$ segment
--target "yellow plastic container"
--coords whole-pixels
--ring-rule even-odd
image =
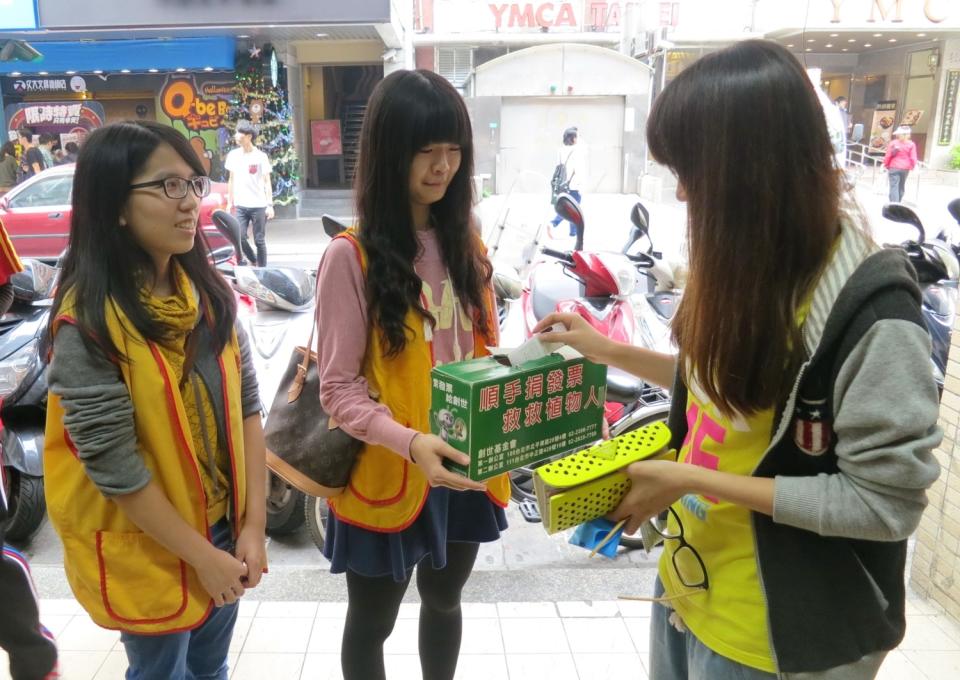
[[[615,509],[630,488],[630,480],[621,470],[631,463],[665,455],[670,439],[669,429],[661,422],[656,422],[608,441],[565,457],[541,467],[535,471],[534,486],[544,527],[549,535],[603,516]]]

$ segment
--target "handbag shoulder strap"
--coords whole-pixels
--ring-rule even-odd
[[[313,351],[313,342],[319,322],[319,306],[317,302],[319,290],[320,280],[318,275],[315,285],[315,292],[314,296],[315,304],[314,316],[308,341],[304,349],[304,356],[297,369],[297,375],[294,379],[288,391],[288,404],[298,399],[302,391],[311,359],[315,355]],[[333,238],[347,238],[357,249],[362,269],[365,275],[366,267],[365,258],[356,238],[355,230],[351,228]]]

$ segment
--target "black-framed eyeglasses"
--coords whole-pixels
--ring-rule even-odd
[[[209,195],[211,188],[211,179],[206,176],[199,176],[189,179],[178,177],[168,177],[163,179],[129,185],[131,189],[154,187],[162,187],[165,194],[170,199],[179,200],[185,198],[189,187],[198,198],[203,198]]]
[[[679,545],[672,555],[672,565],[682,584],[688,588],[706,590],[709,586],[709,582],[706,567],[699,553],[685,540],[683,523],[672,506],[667,509],[676,522],[677,532],[671,531],[666,520],[661,521],[657,518],[651,518],[650,523],[655,532],[666,540],[677,540]]]

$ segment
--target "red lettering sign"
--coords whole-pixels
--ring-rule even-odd
[[[521,418],[523,414],[522,409],[515,407],[506,410],[503,415],[503,423],[502,432],[505,434],[510,432],[519,430],[521,426]]]
[[[524,426],[529,427],[541,423],[542,421],[543,403],[538,401],[539,402],[532,402],[526,405],[524,416]]]
[[[512,405],[518,397],[522,395],[522,388],[520,379],[516,379],[509,382],[504,385],[504,400],[507,405]]]
[[[526,381],[525,397],[528,401],[543,396],[543,377],[542,373],[537,375],[529,376]]]
[[[547,404],[547,420],[554,420],[561,417],[563,413],[563,397],[558,395],[548,399]]]
[[[500,385],[491,385],[481,388],[480,393],[480,403],[479,410],[482,412],[489,411],[498,408],[500,404]]]
[[[564,373],[562,369],[557,369],[549,371],[547,378],[547,393],[552,394],[563,391],[564,381]]]

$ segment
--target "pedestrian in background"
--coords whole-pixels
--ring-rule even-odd
[[[76,163],[80,146],[75,142],[71,141],[64,146],[64,152],[60,162],[61,164]]]
[[[265,566],[265,456],[257,382],[249,348],[236,320],[236,301],[232,290],[210,263],[198,224],[201,201],[211,184],[189,142],[173,128],[149,121],[110,124],[90,133],[79,156],[74,181],[70,245],[51,312],[46,344],[52,345],[44,461],[47,513],[64,546],[64,568],[75,597],[98,626],[120,630],[129,665],[126,677],[139,680],[227,679],[227,655],[240,597],[258,584]]]
[[[567,192],[579,205],[582,199],[582,191],[588,175],[588,148],[579,142],[579,133],[577,127],[568,127],[563,134],[563,144],[557,152],[557,165],[564,167],[564,184]],[[569,221],[569,236],[576,236],[576,226]],[[556,215],[551,222],[554,227],[558,226],[562,220],[561,215]]]
[[[631,487],[611,518],[625,521],[628,534],[662,512],[667,519],[656,524],[664,542],[653,599],[649,675],[652,680],[773,680],[780,678],[863,680],[875,677],[885,657],[904,638],[906,541],[917,528],[940,466],[932,452],[940,441],[938,392],[930,371],[930,341],[923,319],[915,271],[903,251],[878,247],[863,230],[864,216],[848,212],[821,103],[797,58],[776,42],[749,40],[703,57],[676,77],[655,100],[646,131],[651,155],[678,176],[678,198],[687,203],[690,271],[672,326],[678,357],[610,341],[577,315],[550,314],[534,329],[541,332],[560,320],[570,331],[542,335],[576,348],[590,360],[607,363],[671,390],[670,445],[678,459],[645,461],[627,467]]]
[[[227,155],[225,167],[229,174],[227,210],[235,209],[241,228],[242,245],[245,256],[259,267],[267,266],[267,251],[265,239],[266,221],[274,217],[271,177],[271,163],[269,157],[254,145],[257,133],[255,128],[249,121],[239,121],[234,138],[238,146]],[[251,225],[256,249],[255,255],[247,240],[247,233]]]
[[[53,167],[56,163],[53,148],[57,141],[57,137],[49,133],[41,133],[37,148],[43,157],[45,169]]]
[[[0,197],[16,185],[18,173],[18,164],[16,156],[16,149],[13,141],[9,141],[0,146]]]
[[[333,239],[322,259],[318,273],[320,399],[323,407],[342,429],[364,443],[344,493],[329,500],[330,513],[324,550],[334,573],[346,573],[348,607],[341,649],[344,680],[384,680],[383,644],[393,629],[401,601],[416,568],[420,600],[419,655],[424,680],[453,680],[462,636],[461,592],[473,568],[480,543],[496,541],[507,525],[504,510],[510,496],[508,479],[504,474],[483,485],[444,469],[444,459],[465,463],[467,458],[430,431],[431,367],[487,354],[499,337],[491,286],[492,269],[472,217],[473,134],[464,100],[447,80],[433,72],[398,71],[384,78],[373,91],[362,129],[357,179],[358,229]]]
[[[22,127],[17,130],[18,136],[18,141],[21,147],[18,178],[22,181],[31,177],[45,169],[45,161],[41,152],[33,144],[34,131],[28,127]]]
[[[894,131],[894,139],[888,144],[883,163],[888,172],[889,188],[889,201],[894,202],[902,202],[906,187],[906,183],[909,172],[915,168],[918,162],[916,145],[911,139],[911,128],[905,125],[901,125]]]
[[[847,97],[841,95],[836,98],[834,102],[841,115],[843,123],[843,128],[847,136],[849,136],[851,124],[849,109],[849,103]]]
[[[0,647],[6,651],[9,658],[9,671],[13,680],[53,680],[59,676],[57,672],[57,650],[51,633],[40,623],[38,601],[26,556],[4,543],[8,509],[6,494],[7,482],[3,478],[5,469],[0,465],[0,566],[0,599],[4,604],[4,612],[0,617]],[[10,277],[23,269],[5,229],[0,222],[0,317],[8,311],[14,298]]]

